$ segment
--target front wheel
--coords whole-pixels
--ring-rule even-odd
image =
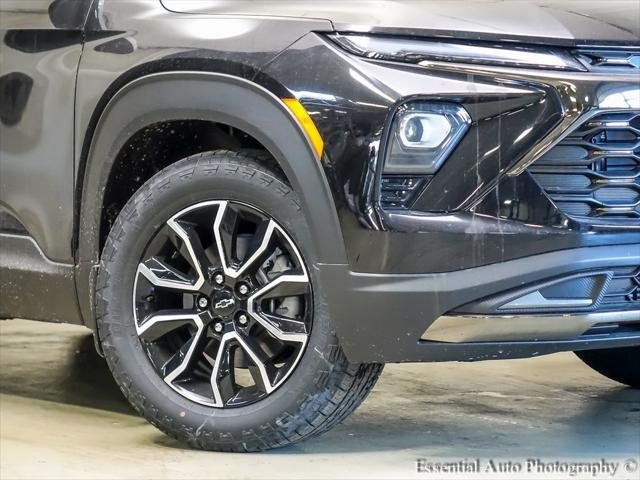
[[[182,160],[157,174],[130,199],[115,222],[103,251],[97,287],[98,330],[107,362],[122,391],[137,411],[166,433],[199,448],[226,451],[255,451],[286,445],[323,432],[340,422],[360,404],[377,380],[383,366],[376,364],[355,364],[348,361],[338,343],[323,298],[323,290],[309,263],[314,257],[310,235],[296,195],[276,174],[263,167],[253,155],[222,151],[202,154]]]
[[[625,348],[577,351],[576,354],[581,360],[596,371],[614,381],[636,388],[640,388],[640,347],[627,347]]]

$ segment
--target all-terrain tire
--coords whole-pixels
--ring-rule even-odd
[[[315,257],[308,227],[300,206],[300,198],[278,174],[266,168],[260,156],[245,152],[214,151],[188,157],[162,170],[140,188],[121,211],[110,232],[102,253],[96,289],[96,311],[99,336],[106,359],[116,381],[126,397],[136,410],[161,431],[196,448],[223,451],[258,451],[287,445],[325,432],[345,419],[365,398],[376,382],[383,368],[381,364],[357,364],[349,361],[340,346],[324,300],[323,289],[312,267],[308,269],[313,291],[313,324],[305,350],[295,369],[281,386],[264,398],[250,405],[234,408],[214,408],[191,401],[168,386],[153,368],[137,334],[132,303],[132,290],[140,255],[156,231],[175,213],[198,202],[222,199],[254,205],[273,217],[291,236],[309,267]]]

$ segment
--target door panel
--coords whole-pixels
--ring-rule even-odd
[[[74,152],[74,99],[77,70],[82,50],[82,28],[91,0],[0,0],[0,139],[0,206],[10,211],[24,226],[48,258],[60,262],[72,262],[73,184]]]

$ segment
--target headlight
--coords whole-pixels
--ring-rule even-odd
[[[565,49],[553,47],[521,45],[512,43],[468,42],[449,40],[424,40],[408,38],[370,35],[347,34],[331,34],[330,38],[344,49],[353,54],[371,59],[411,63],[427,65],[431,62],[449,62],[490,65],[509,67],[538,68],[555,70],[586,71],[585,67]]]
[[[387,152],[384,168],[384,174],[423,174],[430,175],[436,172],[467,131],[471,122],[469,115],[463,107],[453,104],[425,102],[412,102],[403,106],[396,112],[390,131],[390,141]]]

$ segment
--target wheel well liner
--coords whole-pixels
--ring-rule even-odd
[[[152,124],[133,134],[121,150],[110,171],[103,198],[102,217],[100,224],[100,235],[99,250],[101,251],[115,220],[126,203],[142,185],[161,170],[184,158],[200,153],[217,150],[227,150],[246,153],[285,180],[290,183],[276,161],[257,141],[240,130],[221,124],[199,120],[180,120]]]
[[[93,304],[95,268],[99,261],[99,244],[104,192],[112,168],[121,150],[135,133],[154,123],[178,120],[202,120],[224,124],[242,130],[260,142],[276,160],[284,172],[293,189],[301,194],[302,207],[315,243],[313,250],[317,255],[313,262],[333,264],[346,264],[347,260],[336,210],[330,190],[322,168],[305,133],[282,101],[261,86],[243,79],[223,74],[204,72],[181,71],[156,73],[139,78],[125,85],[109,101],[97,122],[88,153],[82,181],[82,194],[79,208],[77,289],[82,312],[87,326],[94,328]]]

